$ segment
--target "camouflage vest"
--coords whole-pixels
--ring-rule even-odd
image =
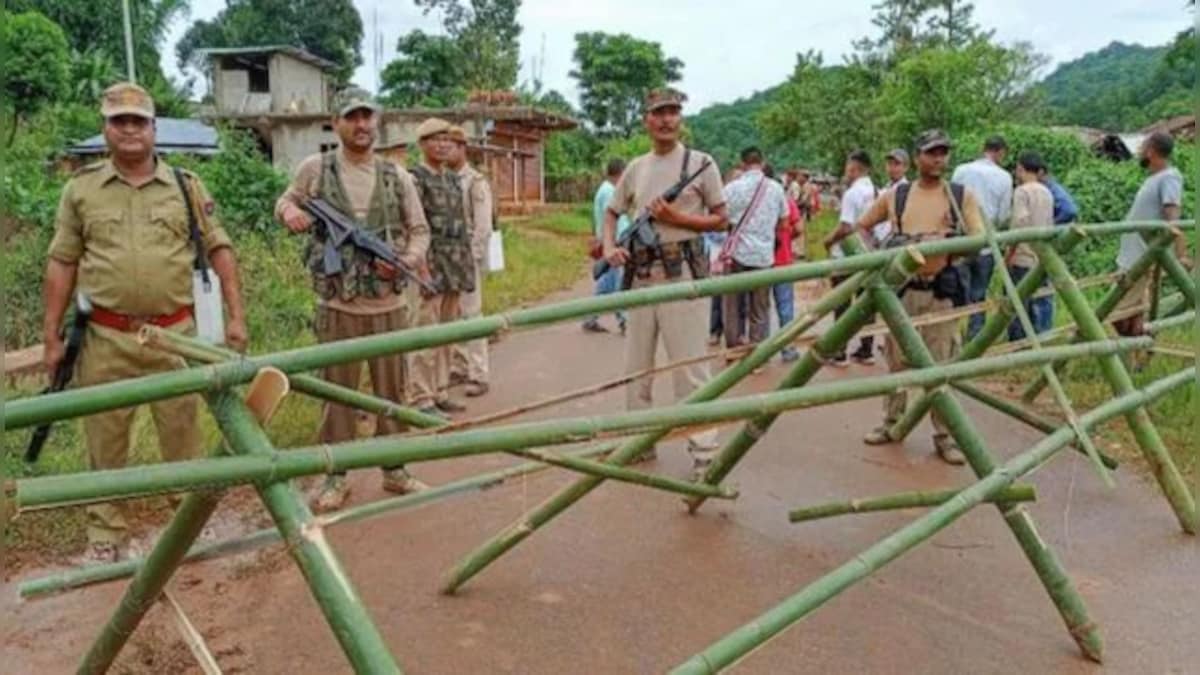
[[[385,295],[389,290],[396,293],[403,292],[406,280],[402,275],[391,281],[380,278],[374,269],[374,258],[348,243],[339,249],[343,272],[336,275],[325,275],[322,270],[325,239],[323,230],[318,227],[312,229],[312,235],[305,252],[305,263],[312,277],[314,290],[319,297],[326,299],[338,298],[347,302],[359,296],[375,298]],[[372,194],[366,223],[360,223],[363,229],[402,249],[407,239],[407,225],[404,221],[403,192],[400,186],[400,178],[395,166],[389,162],[375,158],[375,184]],[[353,216],[353,211],[338,172],[336,150],[323,153],[317,196],[345,214]]]
[[[450,170],[437,174],[424,165],[420,165],[411,170],[431,232],[428,260],[433,284],[442,292],[469,292],[474,290],[476,282],[470,234],[465,215],[466,208],[462,182],[458,174]]]

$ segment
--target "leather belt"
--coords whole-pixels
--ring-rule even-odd
[[[112,311],[98,306],[94,307],[90,319],[93,322],[108,328],[124,332],[135,332],[145,325],[154,325],[160,327],[169,327],[185,321],[193,316],[193,305],[186,305],[172,313],[154,316],[133,316]]]

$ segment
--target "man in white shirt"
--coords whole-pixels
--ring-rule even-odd
[[[845,167],[845,181],[849,185],[841,201],[839,221],[842,227],[852,227],[858,222],[878,196],[878,192],[870,177],[871,159],[868,153],[862,150],[857,150],[849,154]],[[861,339],[859,347],[853,354],[854,360],[866,366],[874,363],[874,343],[873,336],[866,336]],[[834,259],[844,257],[841,245],[827,237],[825,241],[826,248]],[[833,366],[844,367],[849,364],[844,348],[834,359]],[[846,281],[847,275],[836,275],[830,278],[834,286]],[[835,309],[835,317],[839,318],[850,308],[848,303]],[[869,245],[876,245],[873,240]]]
[[[958,166],[952,176],[952,182],[961,184],[974,194],[980,206],[986,226],[995,230],[1004,229],[1010,220],[1014,189],[1012,176],[1001,167],[1008,151],[1006,140],[999,136],[992,136],[985,141],[982,156],[977,160]],[[969,304],[981,303],[986,297],[995,263],[990,250],[985,248],[977,255],[968,259],[965,264],[969,271],[969,290],[967,300]],[[983,327],[985,313],[979,312],[968,318],[967,338],[971,338]]]
[[[768,269],[774,265],[774,248],[776,231],[787,224],[788,212],[785,194],[782,186],[764,174],[764,158],[759,148],[751,147],[741,151],[742,172],[738,178],[724,186],[723,192],[732,228],[729,237],[723,247],[722,254],[729,257],[725,273],[731,274]],[[723,301],[724,333],[727,349],[747,343],[740,321],[730,320],[737,316],[740,296],[748,296],[749,343],[756,344],[765,339],[769,331],[770,287],[764,286],[747,292],[725,295]]]

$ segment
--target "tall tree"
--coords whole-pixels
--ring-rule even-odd
[[[381,74],[380,95],[388,105],[402,107],[421,105],[430,106],[444,106],[453,105],[464,100],[466,91],[463,86],[465,63],[455,41],[447,36],[429,35],[417,29],[398,39],[397,48],[397,57],[387,65]]]
[[[341,82],[348,82],[357,66],[362,63],[361,49],[363,26],[361,18],[352,0],[226,0],[226,7],[210,20],[198,20],[191,25],[175,47],[180,68],[194,66],[202,69],[208,66],[198,57],[198,51],[204,48],[283,45],[299,47],[336,64],[335,77]]]
[[[626,34],[609,34],[600,32],[576,33],[576,45],[573,56],[576,67],[569,74],[578,81],[582,113],[597,132],[606,135],[629,134],[638,127],[644,97],[650,90],[680,81],[684,63],[676,57],[666,57],[659,43],[639,39]]]
[[[973,19],[974,4],[963,0],[927,0],[927,11],[930,15],[927,21],[928,32],[927,39],[936,44],[942,44],[954,47],[961,47],[978,38],[991,38],[992,31],[983,33]]]
[[[10,142],[21,120],[42,107],[54,101],[68,89],[69,55],[67,40],[61,28],[42,14],[32,11],[13,14],[0,10],[0,50],[5,56],[4,97],[11,107],[11,125],[8,138]]]
[[[445,30],[460,52],[463,64],[463,85],[469,89],[493,90],[498,89],[507,90],[516,87],[519,68],[519,40],[522,28],[517,21],[521,0],[413,0],[427,14],[435,11],[441,13]]]
[[[930,0],[883,0],[871,6],[874,13],[871,22],[880,32],[876,37],[865,37],[853,42],[862,60],[878,66],[893,62],[906,52],[916,46],[921,35],[921,18],[926,13]]]

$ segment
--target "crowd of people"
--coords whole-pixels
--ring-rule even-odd
[[[332,125],[340,144],[301,161],[274,212],[287,230],[309,239],[303,260],[318,304],[313,329],[322,343],[458,320],[481,312],[481,284],[494,212],[488,180],[467,162],[467,133],[447,120],[428,118],[416,129],[421,161],[409,169],[376,155],[380,109],[365,92],[351,88],[338,95]],[[45,279],[45,363],[52,374],[65,357],[62,323],[76,290],[88,294],[94,307],[78,366],[78,384],[87,386],[181,368],[185,361],[139,344],[135,333],[144,324],[195,335],[194,274],[209,267],[221,284],[225,344],[244,351],[248,338],[236,257],[208,192],[196,174],[172,168],[155,154],[155,105],[144,89],[124,82],[105,91],[101,107],[109,158],[81,169],[62,191]],[[723,274],[734,275],[789,265],[806,254],[806,227],[826,203],[807,170],[793,169],[778,177],[759,148],[745,148],[738,167],[723,177],[713,158],[680,142],[685,95],[665,88],[647,95],[643,121],[653,149],[631,161],[611,160],[593,203],[597,294]],[[953,143],[945,133],[931,129],[916,138],[911,151],[895,148],[885,155],[886,186],[874,185],[872,156],[861,149],[847,156],[837,226],[822,242],[833,257],[845,255],[843,239],[855,232],[870,247],[1004,229],[1070,223],[1078,216],[1077,206],[1036,152],[1021,153],[1012,176],[1003,167],[1009,147],[999,136],[986,140],[980,157],[947,175]],[[614,314],[625,343],[625,371],[631,374],[653,368],[660,340],[670,362],[688,362],[671,374],[675,400],[684,400],[711,377],[705,357],[710,344],[732,348],[759,343],[769,335],[772,303],[781,327],[795,317],[793,285],[784,283],[723,297],[650,305]],[[444,418],[466,408],[449,393],[459,384],[467,396],[483,396],[489,390],[487,341],[477,341],[325,368],[323,378],[342,387],[358,388],[366,365],[375,395]],[[902,290],[902,305],[911,315],[928,314],[984,300],[996,262],[986,250],[961,260],[931,255]],[[1128,215],[1129,220],[1177,220],[1182,202],[1183,176],[1169,164],[1174,144],[1167,134],[1152,134],[1139,151],[1149,174]],[[201,455],[195,395],[154,403],[151,408],[165,460],[183,460]],[[133,409],[122,409],[85,417],[84,430],[91,469],[115,469],[127,463]],[[334,244],[305,207],[320,199],[393,248],[398,263],[388,263],[349,242]],[[115,560],[129,529],[117,505],[87,506],[90,558]],[[351,441],[358,430],[355,410],[327,402],[320,423],[320,443]],[[918,330],[938,362],[955,358],[963,338],[955,322],[924,323]],[[718,449],[716,429],[691,430],[687,442],[696,480],[706,472]],[[350,495],[345,474],[328,474],[312,505],[318,511],[337,509]],[[885,396],[883,423],[864,438],[867,443],[890,443],[889,430],[906,409],[904,391]],[[403,465],[382,468],[382,488],[401,495],[425,488]],[[934,445],[941,459],[958,465],[964,458],[936,413]],[[626,387],[626,406],[632,410],[652,406],[652,379],[640,377]],[[1017,280],[1038,262],[1030,248],[1015,245],[1002,261]],[[876,345],[865,335],[853,352],[830,359],[834,366],[874,363]],[[1123,236],[1117,266],[1126,271],[1147,247],[1140,234]],[[1053,301],[1037,297],[1025,305],[1038,332],[1051,328]],[[623,244],[625,231],[650,218],[657,240],[654,246]],[[906,367],[893,337],[886,337],[883,351],[889,371]],[[373,432],[381,436],[405,431],[403,423],[381,414]],[[608,332],[595,315],[582,323],[587,332]],[[1125,335],[1141,332],[1139,316],[1119,326]],[[1148,286],[1136,286],[1128,302],[1143,303]],[[981,312],[968,320],[967,337],[982,326]],[[785,363],[800,357],[791,346],[780,353]],[[1008,337],[1024,337],[1015,323]]]

